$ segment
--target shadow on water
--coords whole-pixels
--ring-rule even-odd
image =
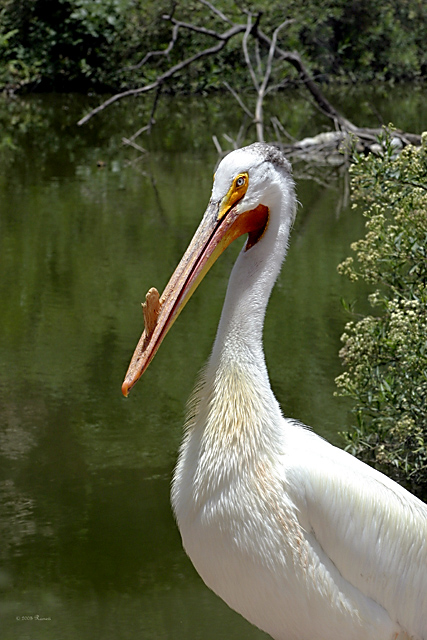
[[[98,101],[76,96],[39,96],[0,103],[0,301],[0,459],[0,591],[1,638],[10,639],[170,639],[265,638],[205,588],[183,552],[169,504],[169,483],[180,440],[185,403],[198,372],[210,351],[231,266],[239,248],[231,246],[206,279],[168,337],[145,378],[126,401],[120,394],[120,384],[143,323],[139,304],[150,286],[163,287],[186,247],[210,196],[212,170],[216,161],[210,133],[231,132],[241,126],[234,108],[225,114],[217,101],[202,110],[196,100],[164,105],[153,137],[145,142],[151,153],[141,158],[121,145],[121,136],[137,130],[149,107],[137,102],[116,106],[81,130],[74,125],[82,113]],[[265,347],[272,385],[287,415],[298,418],[332,441],[339,442],[337,432],[350,424],[347,403],[333,397],[334,377],[341,371],[337,354],[345,318],[339,300],[363,294],[337,275],[336,266],[348,253],[350,243],[362,234],[363,220],[341,204],[344,177],[329,186],[302,179],[297,184],[301,205],[286,264],[271,298],[265,327]],[[295,135],[314,132],[315,114],[301,123],[290,113],[288,125]],[[416,97],[412,107],[405,105],[408,123],[398,121],[405,128],[418,121]],[[395,100],[388,111],[387,122],[396,110]]]

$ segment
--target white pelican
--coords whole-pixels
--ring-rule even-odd
[[[122,387],[125,396],[147,367],[172,323],[218,255],[236,238],[247,231],[249,237],[233,268],[213,350],[189,405],[185,434],[173,480],[172,502],[185,549],[205,583],[232,608],[277,640],[427,640],[427,506],[390,479],[319,437],[297,422],[284,418],[270,386],[262,346],[263,323],[268,299],[285,255],[296,206],[294,187],[289,163],[276,148],[259,143],[232,152],[220,163],[215,176],[211,199],[198,230],[159,301],[153,290],[145,308],[146,328],[137,347]]]

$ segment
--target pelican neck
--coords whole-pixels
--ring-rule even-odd
[[[263,330],[265,315],[269,299],[286,253],[291,221],[282,217],[269,225],[268,233],[255,246],[248,250],[243,249],[239,255],[231,273],[222,312],[210,361],[211,365],[218,366],[222,363],[228,365],[240,365],[245,368],[256,368],[261,374],[266,375],[266,368],[263,347]]]

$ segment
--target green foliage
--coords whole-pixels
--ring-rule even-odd
[[[358,261],[349,256],[338,268],[353,280],[361,278],[376,288],[368,298],[377,313],[348,323],[342,338],[344,345],[340,353],[347,370],[335,380],[341,393],[353,399],[357,425],[351,433],[344,434],[348,449],[370,461],[388,467],[387,471],[399,479],[408,479],[418,485],[427,484],[427,209],[427,133],[423,134],[421,148],[408,146],[397,156],[391,133],[382,139],[383,153],[377,156],[356,157],[352,168],[354,197],[363,205],[367,231],[365,237],[351,245]]]
[[[300,21],[300,30],[299,39],[305,46],[306,54],[319,72],[331,75],[342,75],[365,80],[390,80],[414,78],[427,72],[427,58],[423,42],[427,19],[427,6],[417,0],[323,0],[305,3],[305,13]]]
[[[134,6],[131,0],[5,0],[0,15],[0,50],[3,49],[0,67],[0,84],[20,85],[30,83],[34,85],[42,84],[43,88],[71,89],[76,88],[112,86],[118,82],[122,56],[127,44],[129,28],[127,22],[129,10]]]
[[[170,23],[162,18],[176,5],[174,14],[178,19],[222,32],[231,26],[198,0],[182,0],[175,3],[170,0],[0,0],[0,85],[38,85],[42,88],[71,89],[132,87],[151,79],[160,70],[216,42],[203,34],[182,29],[173,49],[167,57],[154,57],[143,67],[134,68],[149,51],[165,49],[169,45],[172,31]],[[246,23],[246,11],[262,12],[261,26],[269,35],[287,17],[294,20],[280,35],[280,45],[289,50],[297,49],[314,72],[323,76],[381,80],[413,79],[427,74],[427,50],[424,43],[427,21],[427,4],[416,0],[309,0],[303,3],[298,0],[289,0],[285,7],[280,0],[213,0],[212,4],[233,21]],[[237,37],[217,56],[198,61],[181,76],[176,76],[170,86],[171,92],[202,91],[222,86],[224,79],[241,89],[248,83],[247,72],[241,49],[241,38]]]

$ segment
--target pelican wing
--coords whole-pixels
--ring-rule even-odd
[[[306,444],[292,466],[293,481],[303,483],[305,495],[300,500],[304,507],[301,511],[302,525],[314,536],[326,555],[333,563],[344,579],[367,597],[380,604],[394,621],[413,634],[415,629],[420,638],[427,638],[427,505],[385,476],[348,454],[311,434],[307,434],[314,444],[311,448]]]

